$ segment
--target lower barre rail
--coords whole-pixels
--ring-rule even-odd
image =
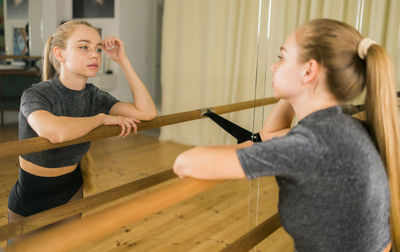
[[[271,217],[264,221],[264,222],[257,226],[247,233],[222,250],[220,252],[241,252],[248,251],[254,247],[258,244],[263,240],[280,228],[281,226],[280,218],[278,212]]]
[[[177,180],[172,183],[145,195],[138,196],[127,201],[100,211],[84,218],[59,225],[51,229],[33,235],[14,245],[4,248],[4,250],[9,252],[26,251],[36,252],[49,251],[57,252],[58,251],[67,251],[85,244],[99,239],[127,225],[143,219],[148,216],[214,187],[225,181],[208,181],[192,179],[181,179]]]
[[[111,202],[142,190],[159,184],[172,179],[177,178],[171,169],[155,174],[109,190],[75,201],[48,210],[22,219],[18,221],[7,224],[0,227],[0,241],[6,240],[11,238],[40,228],[67,218],[95,208],[104,204],[104,202]]]

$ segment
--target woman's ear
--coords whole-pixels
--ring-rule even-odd
[[[55,57],[58,62],[64,62],[64,61],[61,48],[57,47],[59,46],[54,46],[53,51],[53,53]]]
[[[302,77],[303,84],[304,83],[311,83],[315,81],[317,77],[319,69],[319,65],[317,61],[314,59],[312,59],[310,60],[304,64],[304,70],[301,77]]]

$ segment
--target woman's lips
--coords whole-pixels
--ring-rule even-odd
[[[87,66],[90,68],[98,68],[98,64],[91,64]]]

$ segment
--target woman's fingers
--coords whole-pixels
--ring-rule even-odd
[[[137,134],[137,124],[135,124],[141,121],[134,118],[130,118],[119,116],[110,116],[110,115],[106,118],[109,118],[105,121],[104,125],[118,125],[121,127],[121,131],[118,137],[125,137],[129,135],[132,131],[132,128],[135,134]]]
[[[135,119],[131,118],[130,118],[127,120],[129,124],[130,133],[133,127],[133,129],[134,133],[137,134],[137,126],[135,122]]]
[[[123,123],[125,127],[125,134],[122,136],[124,137],[128,136],[132,131],[132,127],[133,129],[133,131],[136,135],[137,133],[137,127],[136,122],[135,124],[136,119],[130,118],[123,118],[124,122]]]
[[[131,132],[131,125],[128,120],[127,122],[126,120],[125,124],[126,128],[126,131],[124,137],[128,136]]]
[[[107,42],[107,43],[109,50],[111,50],[115,48],[115,43],[111,40]]]
[[[124,136],[125,134],[125,130],[126,130],[124,122],[123,121],[119,123],[119,124],[121,128],[121,132],[118,137],[119,137],[119,138]]]
[[[120,41],[117,37],[114,36],[110,36],[106,38],[103,41],[104,46],[107,50],[111,50],[117,47],[120,47],[121,42]]]
[[[137,126],[135,122],[132,122],[132,126],[134,130],[134,133],[137,134]],[[139,120],[139,122],[140,122],[140,121]]]

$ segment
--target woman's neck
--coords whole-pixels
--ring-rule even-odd
[[[86,77],[81,76],[73,74],[66,74],[65,72],[61,72],[59,76],[59,79],[61,83],[69,89],[79,91],[84,89],[86,85],[87,79]]]
[[[326,96],[308,97],[301,97],[299,98],[295,101],[289,101],[293,107],[297,120],[299,121],[304,118],[310,114],[320,110],[322,110],[330,107],[339,105],[339,104],[338,100],[331,95],[324,95]]]

